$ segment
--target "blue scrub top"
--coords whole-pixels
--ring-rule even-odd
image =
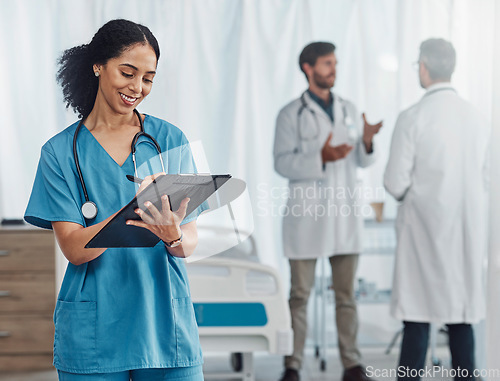
[[[117,372],[131,369],[184,367],[202,364],[202,354],[184,261],[169,254],[161,240],[154,248],[109,248],[98,258],[77,267],[69,262],[58,298],[54,315],[55,330],[54,351],[54,366],[61,371],[77,373],[100,373]],[[25,216],[27,223],[51,230],[51,221],[70,221],[86,226],[100,222],[123,207],[136,195],[136,185],[125,178],[127,174],[135,174],[131,155],[121,167],[109,155],[84,125],[80,130],[77,141],[78,157],[89,197],[98,207],[98,216],[88,224],[81,213],[81,206],[85,201],[82,188],[77,173],[72,150],[73,138],[78,121],[49,140],[43,147],[34,184]],[[161,147],[167,173],[195,173],[196,169],[186,137],[178,128],[160,119],[146,115],[143,129],[157,140]],[[150,159],[150,169],[155,173],[162,171],[158,160],[151,159],[158,155],[153,145],[142,142],[137,148],[138,166]],[[204,208],[200,207],[184,219],[183,224],[195,220]]]

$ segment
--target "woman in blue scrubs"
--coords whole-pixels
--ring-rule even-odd
[[[201,207],[185,217],[188,199],[184,200],[177,211],[171,212],[167,197],[163,199],[161,211],[148,202],[135,211],[142,219],[126,223],[150,230],[162,240],[154,248],[128,248],[84,249],[86,243],[124,206],[158,176],[162,169],[154,169],[138,189],[125,176],[136,172],[131,156],[131,140],[141,130],[138,116],[143,120],[144,131],[154,137],[163,152],[166,173],[192,173],[196,170],[186,137],[179,129],[167,122],[149,115],[135,114],[134,110],[151,91],[159,57],[158,42],[147,27],[125,20],[113,20],[101,27],[90,43],[64,51],[59,63],[58,80],[62,86],[65,100],[84,120],[76,139],[76,149],[82,174],[89,197],[98,207],[97,217],[89,219],[84,217],[81,207],[86,201],[73,155],[73,139],[79,122],[73,124],[52,138],[42,147],[40,160],[25,218],[27,222],[43,228],[53,229],[59,245],[69,262],[58,298],[54,315],[55,330],[54,361],[60,380],[149,380],[203,380],[201,347],[183,259],[191,255],[197,243],[196,217],[202,212]],[[136,149],[146,164],[159,154],[152,144],[141,144]]]

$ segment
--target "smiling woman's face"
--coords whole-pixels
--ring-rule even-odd
[[[137,107],[140,102],[150,93],[156,71],[157,60],[153,48],[147,44],[136,44],[123,52],[119,57],[111,59],[104,65],[93,65],[94,72],[99,72],[99,87],[96,99],[96,105],[111,109],[114,113],[123,114],[127,114]]]

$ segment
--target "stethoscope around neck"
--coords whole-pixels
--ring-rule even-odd
[[[298,129],[299,139],[302,141],[314,140],[318,138],[320,130],[318,118],[316,113],[307,103],[305,96],[308,91],[304,91],[300,97],[301,105],[297,113],[298,123]],[[315,135],[309,138],[303,136],[301,127],[301,114],[306,108],[313,116],[315,120]],[[352,118],[348,115],[345,104],[342,98],[337,96],[337,98],[341,105],[343,116],[343,122],[346,127],[350,127],[353,123]]]
[[[90,200],[88,194],[81,170],[77,152],[77,137],[83,123],[84,118],[82,118],[79,123],[76,129],[73,140],[73,153],[77,172],[84,193],[85,201],[81,208],[82,213],[85,219],[90,220],[97,216],[98,210],[96,203]],[[143,121],[139,112],[135,109],[133,110],[139,119],[141,131],[136,134],[132,140],[131,147],[132,157],[134,168],[134,173],[137,178],[136,156],[135,158],[137,145],[144,142],[154,145],[159,155],[162,169],[165,173],[165,169],[161,153],[161,148],[157,141],[150,135],[144,131]],[[138,143],[138,139],[143,136],[150,140],[144,140]]]

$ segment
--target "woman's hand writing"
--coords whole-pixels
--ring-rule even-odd
[[[161,196],[161,211],[157,209],[153,203],[146,199],[143,205],[149,212],[148,214],[144,209],[138,208],[134,211],[141,217],[142,221],[136,220],[127,220],[127,224],[144,228],[149,230],[165,242],[170,242],[179,239],[181,235],[181,230],[180,225],[186,214],[187,207],[189,202],[189,198],[183,199],[177,211],[172,211],[170,205],[168,195]],[[141,183],[137,194],[140,201],[140,193],[157,178],[165,173],[160,173],[148,177]]]
[[[145,209],[137,208],[136,212],[143,220],[128,220],[127,224],[144,228],[149,230],[165,242],[171,242],[179,239],[183,234],[182,244],[176,247],[168,247],[167,249],[170,254],[176,257],[185,258],[189,256],[193,253],[198,241],[196,221],[192,221],[179,226],[185,217],[188,204],[190,198],[185,198],[181,203],[177,211],[171,211],[169,200],[167,195],[163,195],[161,200],[162,204],[160,212],[149,200],[147,200],[139,194],[157,178],[165,173],[159,173],[154,175],[146,177],[140,185],[137,195],[139,201],[139,205],[143,205]]]

